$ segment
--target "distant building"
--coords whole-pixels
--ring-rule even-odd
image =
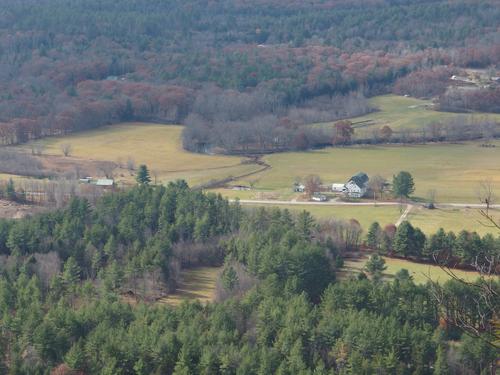
[[[112,179],[98,179],[95,183],[95,185],[105,187],[113,187],[114,185],[114,180]]]
[[[294,183],[293,187],[293,191],[295,192],[299,192],[301,193],[305,192],[305,185],[301,183]]]
[[[341,183],[333,183],[331,187],[332,192],[341,193],[343,193],[347,191],[345,184]]]
[[[327,197],[325,195],[316,193],[314,195],[313,193],[312,200],[315,201],[319,202],[323,202],[327,201]]]
[[[354,198],[360,198],[364,196],[367,190],[367,185],[369,178],[365,173],[360,172],[354,176],[345,184],[346,192],[347,196]]]
[[[231,187],[232,190],[245,191],[247,191],[251,189],[249,186],[241,185],[235,185]]]

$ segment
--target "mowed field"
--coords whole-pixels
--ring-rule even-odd
[[[160,183],[178,179],[184,179],[193,185],[230,176],[239,176],[257,170],[259,166],[248,164],[241,164],[242,159],[238,157],[217,155],[205,155],[187,152],[182,147],[181,136],[182,126],[138,123],[127,123],[108,126],[94,130],[73,134],[67,136],[46,138],[35,142],[44,145],[44,154],[62,156],[61,146],[69,143],[72,147],[71,157],[89,160],[110,161],[125,166],[128,158],[132,158],[136,165],[146,164],[150,170],[156,173]],[[115,171],[116,178],[131,182],[134,178],[124,169]],[[32,143],[20,147],[31,150]]]
[[[418,130],[422,127],[434,122],[444,121],[458,118],[462,118],[472,122],[481,120],[486,118],[500,122],[500,114],[482,113],[474,113],[470,114],[443,112],[432,110],[433,105],[431,100],[424,100],[395,95],[384,95],[371,98],[369,101],[372,106],[379,109],[378,111],[363,116],[357,117],[351,119],[356,129],[356,134],[362,135],[365,130],[370,136],[373,128],[380,128],[385,125],[390,126],[396,132],[406,129],[413,130]],[[331,127],[333,123],[316,124],[316,126]]]
[[[402,269],[407,269],[412,277],[415,283],[420,284],[424,284],[431,280],[435,282],[443,283],[451,278],[447,272],[438,266],[428,264],[411,262],[406,260],[383,257],[386,263],[387,268],[383,274],[385,278],[389,280],[393,279],[396,273]],[[369,257],[365,256],[361,259],[349,260],[345,262],[343,270],[339,276],[342,278],[348,277],[351,275],[357,275],[364,267]],[[454,269],[453,274],[464,281],[471,282],[475,281],[479,276],[478,272]]]
[[[417,227],[418,227],[428,234],[436,232],[438,228],[442,228],[447,231],[454,231],[456,234],[462,230],[475,231],[482,235],[489,233],[496,235],[500,235],[500,230],[491,226],[491,222],[482,217],[477,208],[448,208],[429,210],[422,207],[414,207],[407,216],[407,220]],[[497,223],[500,223],[500,210],[490,210],[490,214]]]
[[[317,221],[338,219],[345,220],[356,219],[362,227],[365,233],[373,222],[377,221],[382,227],[388,224],[392,224],[396,223],[401,214],[398,206],[331,206],[309,205],[265,205],[265,207],[276,207],[282,209],[287,209],[296,214],[305,210],[311,213]],[[250,209],[256,209],[258,206],[244,204],[243,207]]]
[[[437,202],[478,203],[477,193],[480,182],[487,180],[491,181],[496,195],[500,197],[500,141],[494,141],[496,147],[482,148],[478,142],[470,142],[458,144],[436,144],[399,146],[394,145],[335,148],[329,148],[315,151],[278,153],[265,156],[264,159],[272,168],[246,179],[242,179],[241,184],[253,183],[256,189],[286,193],[290,192],[295,178],[303,178],[311,174],[319,175],[324,183],[345,182],[353,175],[359,172],[364,172],[371,176],[379,174],[391,181],[393,175],[402,170],[408,171],[413,175],[416,187],[415,196],[425,198],[429,190],[435,190]]]

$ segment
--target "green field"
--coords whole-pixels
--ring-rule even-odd
[[[181,271],[181,280],[175,292],[159,300],[159,302],[175,306],[179,305],[184,301],[188,301],[197,300],[203,303],[205,303],[213,301],[214,297],[216,282],[222,267],[198,267],[191,269],[185,269]]]
[[[375,221],[377,221],[383,226],[396,223],[401,214],[398,206],[343,206],[299,205],[267,205],[266,203],[265,207],[277,207],[283,209],[288,209],[295,214],[304,210],[308,211],[318,220],[323,220],[338,219],[345,220],[356,219],[361,225],[365,232],[367,231],[369,226]],[[244,207],[258,207],[245,204]]]
[[[439,266],[412,262],[406,260],[383,257],[385,259],[387,268],[383,274],[386,279],[392,279],[396,273],[402,269],[407,269],[415,282],[421,284],[425,284],[429,279],[435,282],[445,282],[451,278],[449,274]],[[351,260],[346,261],[340,276],[344,278],[350,275],[356,275],[363,269],[368,258],[366,256],[361,259]],[[479,276],[478,272],[459,270],[453,270],[453,273],[460,279],[470,282],[475,281]]]
[[[428,100],[424,100],[395,95],[385,95],[373,97],[369,100],[370,104],[379,111],[351,119],[356,129],[356,134],[363,136],[366,130],[371,137],[371,128],[380,128],[385,125],[389,126],[396,132],[404,129],[417,130],[424,126],[433,122],[444,121],[456,118],[464,118],[471,121],[487,118],[500,122],[500,114],[481,113],[465,114],[443,112],[432,110],[432,101]],[[334,123],[325,123],[323,124],[316,124],[315,126],[329,127]]]
[[[264,160],[273,167],[248,179],[244,179],[239,183],[248,184],[252,179],[256,189],[289,193],[296,177],[303,178],[310,174],[318,174],[324,183],[345,182],[353,175],[361,171],[370,175],[379,174],[391,181],[394,174],[402,170],[408,171],[413,175],[416,187],[415,196],[424,197],[431,188],[437,191],[437,202],[453,202],[478,203],[477,192],[479,183],[485,180],[491,180],[496,195],[500,197],[500,141],[495,141],[496,147],[488,148],[480,147],[478,142],[469,142],[461,144],[435,144],[398,146],[392,145],[337,148],[329,148],[315,151],[278,153],[265,156]]]
[[[242,159],[238,157],[215,155],[206,155],[187,152],[182,147],[181,138],[182,126],[135,123],[128,123],[108,126],[94,130],[72,134],[67,136],[46,138],[35,142],[44,145],[44,154],[55,155],[62,155],[61,144],[71,144],[72,150],[71,157],[103,161],[109,161],[125,165],[129,156],[135,160],[136,165],[146,164],[150,170],[156,172],[160,181],[164,182],[177,179],[185,179],[192,185],[230,176],[238,176],[259,169],[257,165],[247,164],[241,164]],[[115,175],[127,181],[134,181],[125,170],[117,169]],[[32,143],[21,147],[27,150],[31,149]]]
[[[422,207],[414,207],[410,212],[407,218],[413,225],[420,228],[426,233],[435,233],[439,227],[449,231],[453,231],[457,233],[462,230],[475,231],[482,235],[489,233],[500,235],[500,231],[496,228],[492,228],[490,224],[480,214],[478,209],[466,208],[460,209],[456,208],[452,208],[429,210]],[[500,210],[491,210],[490,213],[496,221],[500,223]]]

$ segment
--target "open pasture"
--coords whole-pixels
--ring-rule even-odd
[[[376,220],[382,227],[388,224],[395,224],[401,214],[398,206],[345,206],[297,205],[266,205],[263,207],[276,207],[282,209],[287,209],[296,214],[305,210],[311,213],[317,221],[336,219],[345,220],[354,219],[358,221],[363,229],[364,233],[366,233],[370,225]],[[244,204],[243,207],[255,208],[258,206]]]
[[[413,175],[416,187],[415,196],[425,198],[429,190],[435,190],[437,202],[479,203],[477,195],[479,184],[486,180],[491,181],[495,195],[500,196],[500,141],[494,141],[496,147],[484,148],[477,142],[469,142],[457,144],[446,144],[362,146],[339,148],[328,148],[314,151],[277,153],[265,156],[264,160],[271,165],[270,169],[246,179],[242,179],[239,183],[246,184],[252,180],[256,189],[280,192],[284,194],[290,193],[295,177],[303,178],[311,174],[318,174],[324,183],[345,182],[353,175],[361,171],[371,176],[379,174],[391,181],[393,175],[402,170],[408,171]]]
[[[357,134],[361,135],[365,132],[370,137],[373,128],[380,128],[387,125],[397,132],[404,130],[418,130],[431,123],[453,119],[463,118],[468,122],[478,121],[486,118],[500,122],[500,114],[486,113],[458,113],[444,112],[433,110],[433,104],[431,100],[425,100],[395,95],[380,95],[369,99],[370,104],[379,110],[375,112],[366,115],[349,119],[353,122]],[[334,123],[324,123],[315,125],[318,126],[330,127]]]
[[[454,231],[456,234],[462,230],[475,231],[482,235],[489,233],[496,235],[500,235],[500,231],[496,228],[492,227],[490,222],[481,216],[477,208],[442,208],[431,210],[426,209],[422,207],[414,207],[408,215],[407,220],[417,227],[423,230],[426,234],[435,233],[440,227],[447,231]],[[500,209],[490,210],[491,216],[500,224]]]
[[[452,278],[447,272],[438,266],[429,264],[412,262],[407,260],[383,257],[386,263],[387,268],[383,274],[385,278],[389,280],[393,279],[396,273],[402,269],[407,269],[415,282],[418,284],[424,284],[428,281],[431,280],[435,282],[443,283]],[[363,258],[346,261],[340,276],[344,278],[350,275],[356,275],[362,270],[363,270],[368,259],[367,255],[362,257]],[[479,276],[478,272],[454,269],[453,272],[457,277],[465,281],[472,282],[476,280]]]
[[[162,182],[183,178],[193,185],[231,176],[239,176],[256,170],[260,167],[252,164],[241,164],[241,157],[214,155],[205,155],[187,152],[182,147],[181,136],[182,126],[138,123],[123,123],[104,127],[94,130],[58,137],[47,138],[33,142],[43,145],[44,155],[55,155],[63,158],[61,147],[66,144],[70,144],[72,149],[71,156],[75,159],[79,159],[114,162],[117,166],[115,173],[116,177],[127,182],[133,181],[133,177],[126,169],[128,159],[133,159],[135,165],[146,164],[154,175]],[[33,143],[20,147],[30,151]]]

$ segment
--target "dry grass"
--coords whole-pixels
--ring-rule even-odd
[[[175,292],[159,300],[158,302],[176,306],[185,301],[191,301],[196,300],[205,303],[213,301],[214,297],[216,282],[218,276],[222,268],[220,267],[197,267],[199,268],[186,269],[181,272],[181,281]]]
[[[108,126],[94,130],[72,134],[67,136],[46,138],[35,142],[44,145],[44,154],[62,156],[61,145],[66,144],[72,144],[72,158],[102,161],[112,161],[125,167],[114,171],[119,180],[131,182],[135,179],[126,168],[128,158],[132,158],[137,166],[141,164],[146,164],[152,172],[156,172],[159,181],[164,182],[179,179],[185,179],[191,184],[197,184],[215,179],[241,175],[258,169],[258,166],[250,164],[242,165],[239,157],[216,155],[205,155],[187,152],[182,147],[181,136],[182,126],[138,123],[128,123]],[[31,149],[31,144],[22,146],[23,149]]]

